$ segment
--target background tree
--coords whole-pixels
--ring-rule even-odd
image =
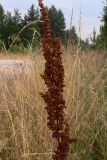
[[[35,31],[39,32],[39,25],[40,24],[37,23],[33,24],[28,27],[22,32],[21,37],[22,41],[26,47],[27,46],[29,42],[30,45],[32,42],[32,40],[34,32]],[[25,14],[24,19],[22,23],[22,28],[28,24],[34,21],[37,21],[39,18],[39,12],[38,8],[35,8],[35,5],[32,4],[30,8],[30,10],[29,8],[27,14]],[[38,40],[38,36],[36,33],[34,38],[36,38],[34,40],[36,44]]]
[[[52,8],[47,8],[48,10],[48,14],[51,21],[51,23],[52,33],[53,37],[61,37],[62,42],[64,43],[65,41],[65,28],[66,28],[64,15],[62,11],[59,9],[57,10],[53,4],[51,7]]]
[[[1,4],[0,5],[0,41],[2,40],[3,27],[4,20],[5,16],[5,12]],[[0,44],[0,50],[2,45],[1,44],[1,41]]]
[[[1,4],[0,5],[0,24],[1,26],[4,20],[5,14],[5,12]]]
[[[20,13],[18,9],[14,9],[14,13],[13,20],[17,25],[20,25],[22,21],[21,13]]]
[[[39,22],[34,24],[32,24],[25,28],[24,27],[33,22],[38,20],[40,17],[39,9],[34,6],[36,5],[32,4],[22,19],[22,17],[20,12],[18,9],[14,9],[14,14],[12,14],[8,10],[6,14],[1,4],[0,7],[0,40],[3,41],[7,49],[9,49],[16,36],[21,30],[23,27],[24,29],[21,33],[18,38],[15,42],[14,45],[20,46],[21,45],[25,47],[28,47],[28,45],[33,46],[30,48],[35,48],[39,44],[40,38],[36,32],[37,31],[41,36],[42,38],[43,33],[41,25],[43,23]],[[65,20],[63,12],[59,9],[55,9],[57,8],[55,6],[51,6],[49,9],[47,6],[48,14],[49,12],[49,17],[51,21],[52,33],[53,37],[60,37],[62,41],[63,44],[66,44],[69,39],[72,43],[76,44],[77,40],[78,42],[78,37],[76,33],[75,27],[73,27],[69,30],[66,30]]]
[[[94,28],[92,34],[92,36],[90,36],[90,40],[94,43],[96,43],[97,33],[95,27]]]
[[[14,15],[12,16],[11,12],[6,11],[8,12],[6,13],[3,25],[2,34],[2,38],[5,43],[7,50],[9,48],[11,44],[14,39],[14,38],[20,30],[21,28],[21,15],[18,10],[14,10]]]
[[[98,37],[97,35],[96,43],[97,45],[103,47],[107,47],[107,0],[106,0],[104,5],[102,17],[101,22],[103,23],[101,27],[100,28],[100,33]]]
[[[78,36],[76,32],[75,26],[74,27],[73,25],[71,29],[67,29],[66,32],[66,44],[70,43],[75,45],[76,44],[78,43]]]

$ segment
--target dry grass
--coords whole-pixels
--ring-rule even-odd
[[[6,53],[0,52],[0,59],[29,59],[30,55],[25,54],[27,55],[23,55],[23,53],[19,53],[21,54],[17,53],[14,54],[10,52],[9,54],[8,52]]]
[[[63,62],[65,70],[65,89],[64,96],[66,100],[67,109],[66,112],[71,128],[71,135],[77,138],[77,142],[72,147],[72,152],[69,153],[69,159],[76,160],[107,160],[107,61],[104,55],[92,53],[71,54],[71,50],[66,51],[69,53],[63,53]],[[51,134],[48,129],[46,123],[47,123],[46,116],[45,105],[39,93],[45,89],[44,83],[40,76],[43,71],[44,67],[44,61],[41,54],[34,57],[31,57],[31,59],[35,59],[38,63],[27,73],[23,71],[22,75],[15,75],[15,77],[11,79],[11,77],[5,78],[0,77],[0,143],[0,158],[3,160],[50,160],[54,144],[51,138]]]

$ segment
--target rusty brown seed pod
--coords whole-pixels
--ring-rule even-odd
[[[62,55],[60,44],[60,39],[58,38],[52,38],[50,23],[49,16],[48,18],[48,13],[42,2],[42,0],[38,0],[40,8],[41,14],[41,20],[43,21],[42,25],[44,33],[43,34],[42,42],[44,57],[46,61],[45,65],[45,69],[43,74],[42,77],[44,80],[47,87],[47,91],[45,93],[41,93],[42,98],[43,97],[46,104],[46,108],[48,115],[47,120],[48,118],[48,124],[47,122],[48,127],[52,132],[52,138],[55,138],[56,142],[57,140],[57,145],[53,155],[52,158],[54,160],[67,160],[70,144],[75,141],[74,140],[70,138],[69,131],[69,126],[67,121],[65,115],[64,111],[66,107],[65,105],[65,101],[63,97],[64,77],[64,69],[62,64],[61,53]]]

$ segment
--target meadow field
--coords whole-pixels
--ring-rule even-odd
[[[69,153],[69,160],[107,160],[107,58],[105,53],[100,54],[94,51],[83,51],[73,50],[70,46],[67,50],[63,49],[62,57],[63,61],[65,76],[65,80],[64,97],[66,101],[66,107],[67,105],[66,114],[70,128],[70,135],[76,139],[75,143],[71,145],[71,149]],[[35,61],[36,63],[31,67],[27,73],[24,69],[20,74],[12,74],[14,76],[2,77],[0,73],[0,141],[0,160],[50,160],[53,153],[53,149],[55,145],[54,141],[51,137],[51,133],[47,127],[47,113],[45,109],[45,104],[43,100],[40,95],[40,92],[44,92],[46,89],[44,82],[41,77],[44,70],[44,59],[41,51],[32,55],[19,57],[17,56],[14,57],[16,59],[23,58]],[[6,56],[2,55],[1,58],[7,58]],[[10,58],[13,58],[11,55]]]

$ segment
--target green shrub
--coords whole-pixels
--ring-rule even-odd
[[[24,51],[24,46],[22,45],[16,45],[16,44],[12,46],[9,50],[10,52],[17,53],[18,52],[23,53]]]

